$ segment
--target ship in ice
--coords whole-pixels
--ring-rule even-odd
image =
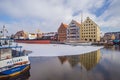
[[[16,75],[17,75],[30,68],[30,62],[29,60],[28,55],[31,51],[24,50],[23,51],[22,46],[18,46],[18,44],[15,44],[13,39],[8,38],[10,37],[5,36],[5,34],[6,30],[4,26],[3,27],[3,28],[0,32],[0,78],[9,77]]]

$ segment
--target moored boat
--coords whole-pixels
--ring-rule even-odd
[[[116,45],[120,45],[120,40],[116,39],[114,41],[113,39],[113,44]]]
[[[17,44],[13,44],[14,42],[14,40],[13,39],[9,39],[9,37],[5,37],[4,34],[4,30],[5,30],[3,26],[3,34],[0,38],[0,79],[6,77],[8,77],[20,74],[21,72],[29,68],[30,66],[30,62],[28,56],[29,53],[25,50],[22,50],[22,46],[18,46]]]
[[[52,42],[49,40],[43,40],[31,39],[33,40],[25,39],[16,39],[15,42],[20,43],[24,43],[37,44],[50,44]]]

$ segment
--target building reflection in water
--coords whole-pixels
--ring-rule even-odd
[[[78,65],[79,63],[82,70],[82,68],[84,68],[88,71],[95,67],[97,63],[99,63],[101,57],[100,50],[96,50],[98,51],[95,51],[83,54],[79,55],[69,56],[65,56],[59,57],[59,59],[62,65],[63,63],[64,65],[64,62],[68,61],[72,68]]]
[[[30,74],[30,66],[29,68],[22,72],[18,75],[6,78],[0,79],[1,80],[29,80]]]
[[[105,49],[107,49],[115,51],[120,51],[120,46],[119,45],[116,45],[112,46],[105,46]]]

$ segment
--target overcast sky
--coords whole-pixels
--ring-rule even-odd
[[[39,29],[43,32],[49,32],[53,31],[56,32],[61,23],[62,22],[68,24],[69,24],[72,19],[77,20],[75,21],[81,22],[81,13],[83,13],[83,22],[87,16],[88,16],[99,25],[102,31],[102,32],[115,31],[120,31],[120,0],[0,0],[0,30],[4,24],[10,33],[14,33],[20,30],[23,30],[31,32],[36,32],[38,28]]]

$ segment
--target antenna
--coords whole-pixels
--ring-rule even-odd
[[[81,12],[81,25],[83,21],[83,12]]]
[[[3,25],[3,38],[5,35],[5,25]]]

